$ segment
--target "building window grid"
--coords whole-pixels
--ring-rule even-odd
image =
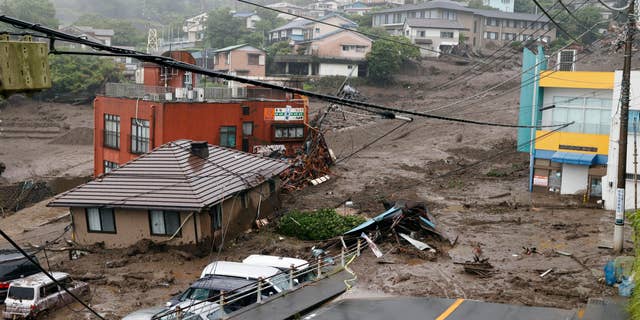
[[[551,125],[557,125],[564,124],[568,122],[574,121],[575,123],[561,130],[567,132],[573,132],[591,134],[608,134],[610,129],[610,125],[611,99],[557,96],[552,99],[555,106],[551,111]]]
[[[86,208],[86,214],[87,228],[88,232],[103,233],[116,233],[116,228],[114,212],[113,208]]]
[[[149,120],[140,119],[132,118],[131,127],[131,152],[135,154],[139,154],[149,152],[150,140],[150,133]]]
[[[220,146],[225,147],[231,148],[235,148],[236,146],[236,127],[234,126],[223,126],[221,127],[220,128]]]
[[[281,127],[275,127],[275,133],[274,131],[275,139],[300,139],[304,138],[304,127],[302,126],[285,126]]]
[[[110,148],[119,149],[120,145],[120,116],[116,115],[108,114],[104,114],[104,130],[103,145]]]
[[[181,225],[180,213],[176,211],[150,210],[149,214],[151,235],[170,236],[177,235],[175,236],[180,236],[180,223]]]
[[[112,171],[114,169],[118,168],[119,166],[116,162],[108,161],[109,160],[105,160],[103,161],[104,173],[108,173]]]
[[[440,34],[440,38],[446,39],[450,39],[454,38],[454,32],[448,31],[441,31]]]

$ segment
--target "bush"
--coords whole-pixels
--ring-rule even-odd
[[[628,218],[633,229],[633,233],[635,260],[633,267],[633,271],[636,275],[640,274],[640,245],[639,241],[640,223],[640,211],[628,215]],[[631,316],[631,319],[640,319],[640,288],[638,285],[640,281],[638,281],[639,276],[635,276],[634,281],[636,284],[636,288],[634,288],[632,295],[628,303],[628,310]]]
[[[325,240],[340,235],[365,221],[365,219],[359,216],[344,216],[337,214],[334,209],[322,209],[315,211],[294,211],[284,215],[279,221],[278,232],[284,235],[296,237],[302,240]]]

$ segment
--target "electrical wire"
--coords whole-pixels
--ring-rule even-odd
[[[34,259],[27,253],[10,237],[0,228],[0,235],[6,240],[27,259],[34,265],[44,274],[61,288],[74,299],[79,302],[82,306],[88,310],[99,319],[107,320],[102,316],[73,293],[63,284],[61,283],[47,271]]]
[[[619,8],[612,7],[607,4],[603,1],[602,0],[598,0],[599,3],[606,8],[612,11],[618,11],[622,12],[627,10],[629,8],[630,4],[631,1],[635,1],[636,0],[629,0],[629,2],[625,7]]]
[[[0,18],[0,22],[15,24],[23,28],[28,29],[47,34],[53,37],[67,41],[86,45],[95,49],[109,52],[124,53],[130,54],[131,57],[146,62],[150,62],[161,65],[223,79],[282,91],[306,96],[371,112],[377,112],[382,115],[387,117],[396,113],[416,116],[446,121],[456,122],[487,126],[517,128],[537,128],[540,126],[523,126],[519,125],[462,119],[405,110],[364,102],[341,98],[331,95],[323,94],[301,89],[293,88],[241,77],[207,69],[186,63],[177,61],[169,57],[164,57],[152,55],[130,50],[118,48],[91,41],[55,30],[45,27],[2,15]]]
[[[481,72],[483,68],[489,66],[498,59],[506,55],[510,51],[502,51],[506,48],[510,48],[508,47],[517,41],[504,42],[503,46],[495,50],[492,54],[485,58],[485,60],[492,58],[489,62],[485,61],[483,66],[479,63],[477,63],[472,66],[461,71],[458,75],[435,88],[438,90],[444,89],[449,87],[453,84],[460,81],[457,79],[464,80],[474,76],[476,76],[472,73],[476,71]],[[539,28],[534,31],[532,35],[541,30],[546,26],[549,25],[549,21],[543,23],[543,28]],[[516,39],[525,32],[524,28],[513,38]],[[542,17],[546,17],[542,14],[533,22],[538,22]],[[505,63],[505,61],[503,61],[492,67],[496,67]],[[553,9],[559,2],[555,2],[550,9]],[[550,28],[540,36],[543,36],[551,30]],[[500,51],[504,52],[501,55],[494,57]],[[586,4],[590,0],[585,0],[582,5]],[[474,69],[479,66],[481,67],[475,71]],[[575,2],[577,0],[572,0],[571,3]],[[554,17],[560,14],[558,13]]]
[[[579,42],[576,38],[567,31],[559,24],[553,19],[555,18],[551,16],[547,11],[538,1],[539,0],[532,0],[536,5],[543,13],[545,15],[553,22],[557,29],[561,30],[563,32],[575,42]]]
[[[377,142],[382,139],[386,137],[397,130],[410,123],[411,122],[403,122],[399,124],[400,125],[394,127],[390,130],[386,132],[382,135],[367,143],[358,149],[343,157],[335,161],[336,164],[346,161],[347,161],[353,156],[369,147]]]

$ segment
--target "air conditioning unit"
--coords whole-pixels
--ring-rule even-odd
[[[185,89],[183,88],[176,88],[175,91],[175,95],[176,99],[184,99],[185,97]]]
[[[197,95],[196,100],[199,102],[204,102],[205,100],[205,93],[204,88],[196,88]]]
[[[187,90],[187,99],[191,101],[194,99],[194,91],[192,90]]]
[[[165,92],[165,100],[169,101],[173,100],[173,94],[171,92],[167,92],[166,94]]]
[[[576,51],[577,50],[560,50],[562,51],[558,52],[557,59],[557,65],[556,67],[557,71],[575,71]]]

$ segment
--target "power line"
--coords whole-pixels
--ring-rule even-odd
[[[455,118],[412,111],[399,109],[376,104],[346,99],[330,95],[318,93],[306,90],[288,87],[251,79],[236,76],[220,72],[208,70],[204,68],[182,62],[177,61],[169,57],[164,57],[147,54],[131,50],[123,49],[109,46],[71,35],[36,24],[30,23],[3,15],[0,18],[0,22],[9,23],[19,27],[36,31],[49,35],[52,38],[60,39],[71,42],[82,44],[95,49],[109,52],[124,53],[141,61],[154,63],[164,66],[171,67],[222,79],[263,87],[306,96],[338,104],[350,106],[354,108],[378,113],[387,116],[391,113],[392,115],[398,113],[446,121],[498,127],[521,128],[540,128],[540,126],[523,126],[511,124],[497,123]]]
[[[533,1],[539,9],[540,8],[544,15],[546,15],[554,24],[557,28],[563,32],[568,36],[575,42],[580,42],[574,37],[559,24],[553,19],[555,18],[551,16],[547,11],[538,1],[539,0],[533,0]]]
[[[465,78],[465,79],[469,78],[469,75],[473,76],[473,73],[467,73],[473,71],[481,71],[483,66],[479,63],[477,63],[472,66],[460,72],[457,76],[441,85],[436,88],[441,89],[447,88],[451,84],[458,82],[458,79]],[[486,66],[497,60],[499,58],[503,57],[509,51],[503,51],[504,49],[508,47],[516,41],[511,41],[503,44],[503,46],[492,52],[492,54],[485,58],[485,61],[493,57],[494,58],[487,62],[487,61],[484,62]],[[520,35],[524,33],[526,29],[523,28],[516,36],[514,40]],[[540,15],[534,22],[538,22],[545,15]],[[493,56],[501,51],[504,53],[495,57]],[[534,34],[543,28],[539,28],[532,33]],[[548,21],[544,23],[543,27],[549,25]],[[550,31],[550,29],[541,35],[542,36]],[[556,2],[551,8],[555,7],[558,3]],[[481,67],[477,70],[473,70],[479,66]],[[503,64],[505,62],[503,61],[497,65]],[[571,3],[575,2],[577,0],[572,0]],[[588,0],[585,0],[584,4],[588,2]]]
[[[474,60],[460,56],[443,52],[433,49],[426,47],[421,46],[411,43],[402,42],[392,38],[378,35],[372,33],[364,32],[359,30],[346,27],[330,23],[320,20],[292,13],[262,5],[252,2],[245,0],[235,0],[237,1],[264,9],[273,11],[293,16],[299,18],[326,25],[364,35],[371,38],[375,38],[396,43],[405,46],[409,46],[428,51],[440,54],[449,56],[465,61],[470,62]]]
[[[396,126],[394,127],[380,136],[376,138],[364,145],[360,148],[343,157],[335,161],[336,165],[337,164],[341,162],[346,161],[353,156],[358,153],[364,150],[392,133],[397,130],[411,122],[403,122]]]
[[[69,290],[67,289],[66,285],[61,283],[47,271],[36,261],[28,254],[11,238],[0,228],[0,235],[5,239],[17,250],[43,273],[61,288],[74,299],[92,313],[99,319],[106,320],[105,318],[98,313],[74,294]]]

